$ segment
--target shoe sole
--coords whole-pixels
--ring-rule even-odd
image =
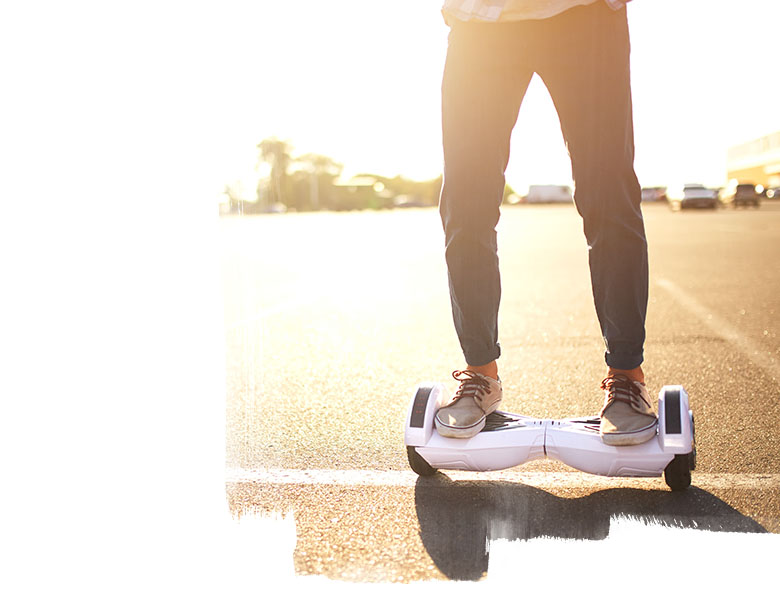
[[[438,417],[435,418],[436,431],[443,437],[456,438],[469,438],[473,437],[480,432],[484,427],[486,422],[486,418],[484,415],[481,420],[471,426],[465,427],[456,427],[444,424],[438,420]]]
[[[612,446],[625,446],[638,445],[650,440],[657,434],[657,420],[643,429],[629,432],[617,433],[599,433],[604,444]]]
[[[501,400],[496,401],[479,421],[467,427],[460,427],[443,424],[438,418],[438,414],[435,416],[434,421],[437,431],[442,437],[457,438],[471,438],[483,430],[486,423],[486,417],[497,410]]]

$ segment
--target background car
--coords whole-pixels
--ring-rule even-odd
[[[709,188],[701,184],[686,184],[680,189],[670,189],[667,194],[671,208],[687,209],[688,208],[706,208],[713,209],[717,208],[719,201],[718,189]]]
[[[642,202],[667,202],[667,191],[666,187],[655,186],[657,187],[644,187],[641,191],[641,196]]]
[[[751,206],[758,207],[760,204],[760,195],[757,190],[755,185],[751,183],[739,183],[735,185],[731,185],[722,192],[721,199],[724,204],[729,204],[735,208],[742,206]]]

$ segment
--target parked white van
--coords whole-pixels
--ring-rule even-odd
[[[573,196],[571,187],[566,185],[531,185],[525,199],[525,203],[555,203],[564,202],[573,203]]]

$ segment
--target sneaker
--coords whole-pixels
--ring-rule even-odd
[[[468,370],[453,371],[453,377],[462,383],[449,404],[440,408],[435,417],[435,422],[438,433],[444,437],[469,438],[480,432],[485,426],[486,416],[496,410],[502,399],[502,389],[500,381]]]
[[[602,382],[601,389],[605,390],[605,403],[600,415],[600,435],[603,442],[608,445],[615,446],[637,445],[652,439],[656,434],[657,417],[652,407],[651,400],[645,384],[631,380],[623,375],[615,375],[606,377]]]

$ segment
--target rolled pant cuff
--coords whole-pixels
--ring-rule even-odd
[[[501,353],[499,344],[494,349],[489,351],[473,353],[464,351],[464,357],[468,365],[476,367],[488,364],[498,359]]]
[[[608,366],[615,369],[626,370],[631,370],[640,366],[643,362],[643,355],[642,353],[631,355],[617,355],[607,352],[605,355],[605,360]]]

